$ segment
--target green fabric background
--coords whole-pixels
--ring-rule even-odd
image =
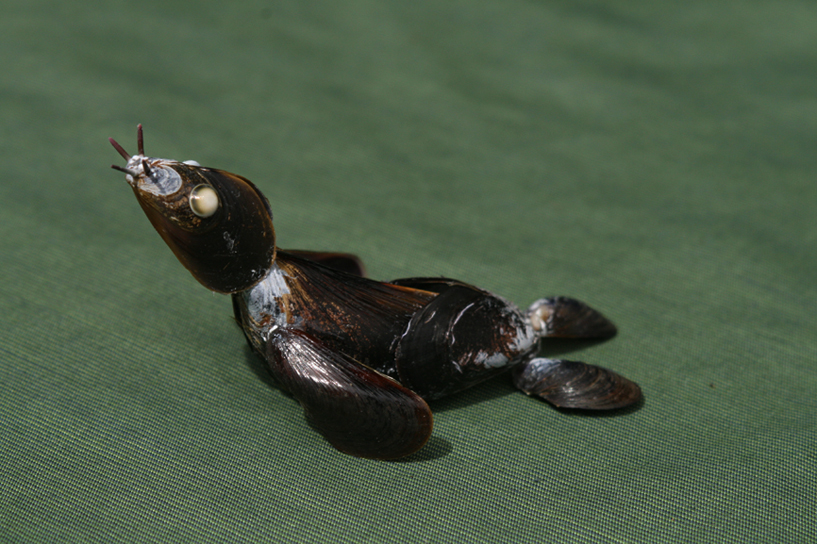
[[[813,541],[817,536],[817,318],[817,5],[809,1],[512,0],[203,2],[91,0],[73,1],[4,2],[0,14],[0,536],[2,541],[558,541],[633,542],[698,541]],[[430,446],[406,462],[376,462],[340,455],[308,427],[296,402],[260,378],[231,313],[229,298],[208,293],[179,265],[146,220],[121,175],[107,167],[122,161],[105,140],[111,135],[134,152],[136,123],[145,124],[147,153],[228,169],[253,179],[271,200],[281,247],[356,251],[376,278],[444,274],[477,284],[524,305],[547,293],[581,297],[610,316],[621,328],[613,341],[562,353],[615,369],[641,384],[647,398],[640,410],[611,418],[562,412],[517,393],[503,377],[433,406],[437,422]]]

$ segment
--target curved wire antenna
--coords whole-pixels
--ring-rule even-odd
[[[135,171],[118,165],[111,165],[111,168],[122,172],[132,176],[133,178],[138,177],[139,173]]]
[[[143,130],[141,122],[137,127],[137,135],[138,153],[144,157],[144,147]]]
[[[113,138],[109,138],[109,141],[119,154],[127,161],[129,161],[131,157],[131,155],[127,153],[121,145],[116,142]]]

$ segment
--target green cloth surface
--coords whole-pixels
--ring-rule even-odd
[[[415,1],[145,2],[37,0],[4,4],[0,24],[0,542],[367,541],[807,542],[817,539],[817,40],[817,3],[793,0],[655,2],[472,0]],[[148,223],[121,174],[107,167],[122,160],[105,140],[112,136],[133,153],[136,123],[144,123],[147,153],[221,168],[249,177],[269,196],[281,247],[349,251],[361,255],[375,279],[441,274],[477,284],[524,306],[544,295],[563,294],[586,300],[620,326],[617,338],[595,346],[556,346],[562,355],[611,368],[641,384],[646,400],[639,410],[608,417],[559,411],[515,391],[504,376],[433,405],[436,429],[427,449],[403,462],[378,462],[341,455],[308,426],[296,401],[265,382],[232,317],[229,297],[207,293],[180,265]]]

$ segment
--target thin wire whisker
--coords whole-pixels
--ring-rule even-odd
[[[144,156],[144,144],[142,124],[138,124],[137,129],[137,135],[138,151],[140,155]]]
[[[111,165],[111,169],[112,168],[132,176],[133,177],[138,177],[139,173],[135,171],[118,165]]]
[[[109,141],[119,154],[127,161],[129,161],[131,157],[131,155],[127,153],[121,145],[116,142],[113,138],[109,138]]]

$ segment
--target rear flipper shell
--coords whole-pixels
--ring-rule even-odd
[[[528,395],[536,395],[557,407],[562,408],[597,410],[609,410],[627,407],[641,400],[642,394],[638,385],[618,374],[604,368],[582,362],[539,358],[535,358],[517,366],[511,371],[515,386]]]

